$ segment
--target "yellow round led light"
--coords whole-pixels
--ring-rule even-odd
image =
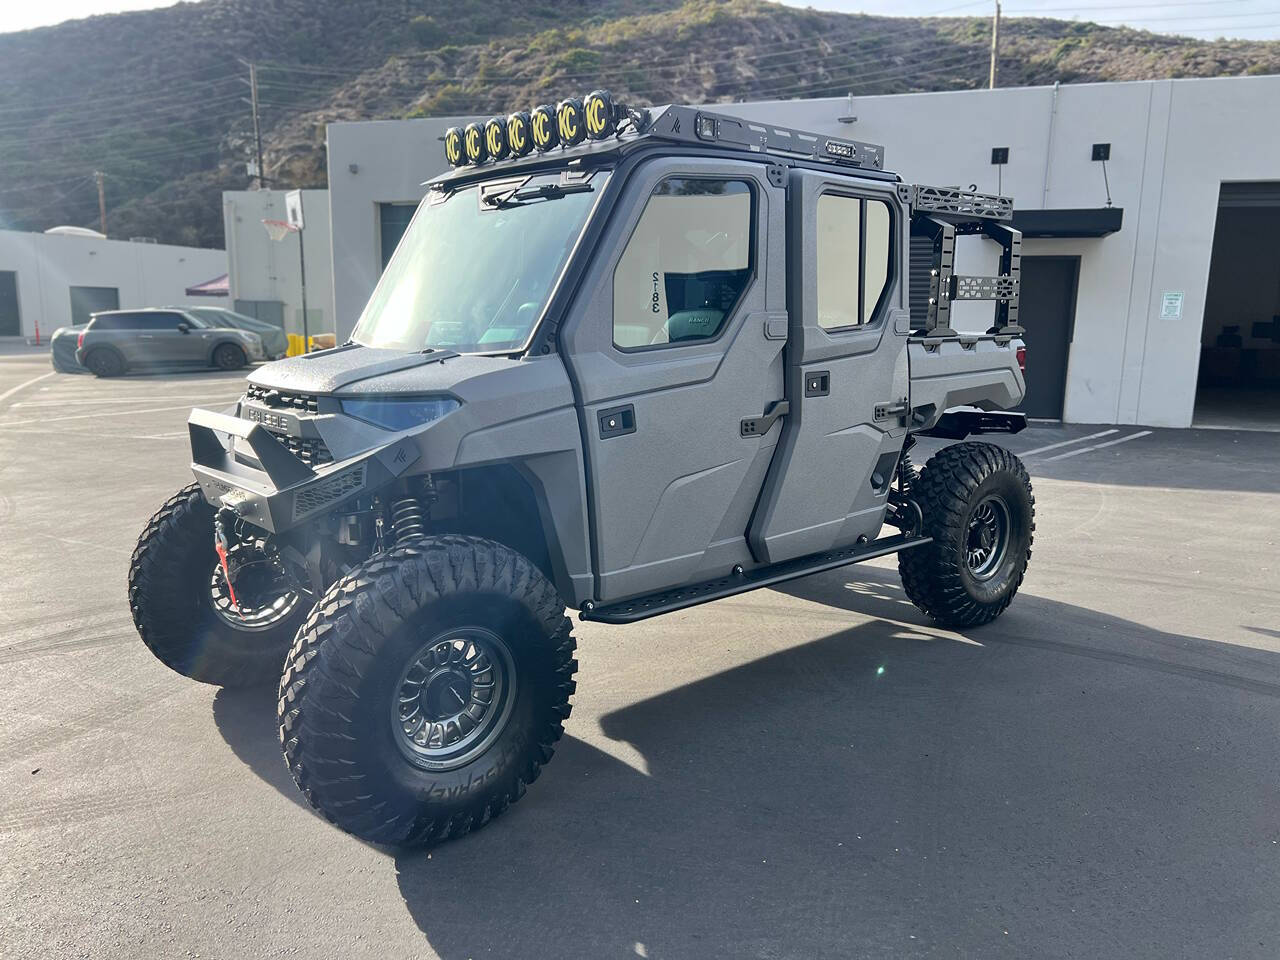
[[[456,126],[448,129],[445,134],[444,138],[446,159],[450,165],[456,167],[465,164],[463,141],[464,135],[462,129]]]
[[[583,115],[583,102],[576,98],[567,98],[559,103],[556,109],[557,127],[560,141],[566,146],[573,146],[582,142],[586,136],[586,128]]]
[[[507,139],[506,120],[502,117],[494,117],[485,122],[484,128],[486,145],[489,156],[494,160],[501,160],[506,158],[509,152],[509,147]]]
[[[484,129],[480,123],[472,122],[465,127],[464,134],[464,143],[465,151],[468,162],[475,164],[483,163],[488,157],[487,147]]]
[[[560,141],[556,112],[555,108],[549,105],[540,105],[531,112],[531,128],[533,145],[540,152],[544,152],[555,147]]]
[[[602,140],[614,134],[617,128],[617,109],[610,93],[606,90],[595,90],[588,94],[583,103],[584,120],[587,134],[592,140]]]
[[[513,156],[521,157],[529,153],[533,148],[533,144],[530,113],[526,111],[517,111],[509,116],[506,121],[506,139]]]

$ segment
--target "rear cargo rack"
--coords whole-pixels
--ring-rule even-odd
[[[913,333],[933,341],[960,336],[951,326],[951,304],[957,300],[987,300],[995,302],[994,324],[987,332],[999,338],[1013,338],[1025,332],[1019,324],[1020,262],[1021,232],[1011,226],[1013,207],[1011,198],[979,193],[973,189],[902,184],[898,185],[899,198],[910,207],[911,324]],[[954,270],[956,236],[980,235],[1001,245],[999,276],[958,276]]]

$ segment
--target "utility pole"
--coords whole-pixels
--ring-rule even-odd
[[[105,236],[107,232],[106,213],[104,183],[104,173],[100,171],[95,171],[93,175],[96,182],[98,198],[98,202],[100,218],[100,232]]]
[[[992,30],[989,77],[989,89],[997,88],[999,61],[998,43],[1001,9],[1000,0],[996,0]]]
[[[256,177],[259,189],[265,189],[265,173],[263,167],[263,150],[260,125],[258,87],[256,69],[257,65],[241,58],[236,58],[244,65],[248,67],[249,73],[248,85],[250,86],[253,128],[256,156]]]
[[[253,124],[256,150],[257,176],[259,189],[264,189],[265,182],[264,178],[262,141],[260,128],[258,90],[256,71],[256,64],[249,63]]]

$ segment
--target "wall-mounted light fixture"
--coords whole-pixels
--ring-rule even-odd
[[[997,190],[997,194],[1002,193],[1002,174],[1003,166],[1009,162],[1009,148],[1007,147],[993,147],[991,153],[991,163],[997,166],[997,173],[998,179]]]
[[[1111,208],[1112,202],[1109,187],[1109,180],[1107,172],[1106,163],[1110,158],[1111,143],[1096,143],[1092,145],[1091,158],[1092,161],[1101,163],[1104,179],[1104,187],[1106,194],[1106,207]]]

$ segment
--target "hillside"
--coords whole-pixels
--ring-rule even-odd
[[[502,111],[602,85],[634,103],[701,102],[974,88],[986,84],[990,24],[987,18],[902,19],[831,13],[748,0],[625,0],[524,3],[512,0],[205,0],[159,10],[105,16],[0,36],[0,227],[39,230],[58,223],[98,226],[93,170],[105,173],[109,233],[208,246],[222,245],[220,190],[246,188],[253,141],[245,61],[258,63],[267,175],[280,187],[325,185],[324,125],[327,121]],[[1002,24],[1001,86],[1280,72],[1280,42],[1203,41],[1048,19],[1013,19]]]

